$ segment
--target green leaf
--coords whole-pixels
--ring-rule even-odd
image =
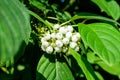
[[[81,37],[84,43],[90,47],[103,61],[110,65],[111,65],[115,63],[120,61],[120,36],[119,38],[120,34],[119,31],[116,30],[112,25],[104,23],[94,23],[92,24],[87,24],[89,25],[82,24],[78,24],[79,28],[79,31],[81,35]]]
[[[97,74],[98,80],[104,80],[103,76],[98,72],[96,70],[95,72],[96,76]]]
[[[63,60],[62,58],[57,59],[54,55],[50,55],[46,54],[42,56],[38,64],[37,69],[36,78],[37,76],[36,80],[74,80],[74,78],[70,70],[67,65]]]
[[[91,20],[92,19],[97,20],[110,22],[116,24],[120,26],[120,25],[117,21],[110,19],[106,17],[101,16],[96,14],[90,13],[82,12],[78,14],[77,14],[71,18],[71,21],[78,19],[86,19]]]
[[[101,10],[106,12],[107,15],[111,16],[114,20],[118,20],[120,16],[120,8],[118,3],[114,0],[106,1],[108,0],[93,0],[91,1],[98,5]]]
[[[30,0],[30,3],[39,9],[43,11],[47,10],[46,9],[46,6],[41,3],[38,1],[34,0]]]
[[[38,15],[32,11],[28,10],[29,14],[33,16],[37,19],[43,23],[50,29],[54,26],[49,22],[48,21],[43,19]]]
[[[0,67],[6,64],[7,65],[9,66],[10,63],[14,63],[14,58],[18,59],[18,55],[20,56],[24,50],[25,49],[25,45],[29,42],[28,41],[30,34],[31,28],[30,30],[29,16],[27,12],[25,7],[17,0],[2,0],[4,1],[0,1]]]
[[[87,59],[90,63],[94,63],[95,58],[95,54],[93,52],[89,51],[87,53]]]
[[[107,64],[103,61],[97,56],[96,57],[95,53],[90,52],[88,53],[87,54],[87,58],[89,61],[90,62],[94,64],[98,64],[102,69],[109,73],[113,75],[119,76],[120,75],[120,71],[119,66],[120,68],[120,63],[119,62],[112,65],[109,65]],[[101,76],[100,76],[97,74],[99,77],[103,77]],[[98,80],[102,80],[104,79],[100,79]],[[95,59],[92,59],[93,58]],[[98,73],[98,72],[97,71],[97,73]]]
[[[70,48],[69,47],[69,52],[76,60],[78,64],[82,70],[85,75],[87,79],[88,80],[97,80],[97,78],[94,72],[92,67],[84,57],[79,55],[78,53]]]
[[[101,61],[97,61],[96,64],[97,64],[104,70],[109,73],[113,75],[119,76],[120,75],[120,71],[119,66],[120,68],[120,63],[113,64],[112,66],[107,65],[105,62]]]
[[[119,62],[112,65],[109,65],[107,64],[103,61],[97,56],[93,56],[95,57],[94,62],[94,64],[98,64],[102,69],[109,73],[113,75],[119,76],[120,75],[120,71],[119,66],[120,68],[120,63]]]

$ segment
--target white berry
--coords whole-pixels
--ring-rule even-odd
[[[41,39],[42,46],[41,44],[41,46],[42,50],[46,52],[47,53],[53,53],[53,52],[57,53],[61,53],[62,52],[67,54],[68,53],[68,49],[69,47],[75,50],[75,51],[79,51],[80,47],[79,49],[78,41],[80,40],[80,36],[81,37],[79,32],[74,31],[74,29],[71,25],[63,26],[62,27],[58,24],[56,24],[53,26],[53,30],[51,30],[45,33],[48,33],[44,35]]]
[[[56,46],[58,47],[62,47],[63,45],[63,44],[61,40],[56,40]]]
[[[55,24],[53,27],[55,28],[53,29],[57,29],[56,30],[60,28],[60,25],[59,24]]]
[[[49,35],[48,33],[45,37],[46,40],[49,40],[51,37],[50,33]]]
[[[65,28],[67,28],[67,31],[72,32],[73,32],[73,27],[70,25],[69,25]]]
[[[80,33],[76,32],[75,36],[76,35],[80,40],[81,35],[80,37]]]
[[[65,38],[62,40],[63,44],[69,44],[69,39],[67,38]]]
[[[75,35],[72,36],[72,41],[75,42],[79,41],[78,40],[78,37]]]
[[[49,45],[50,44],[46,41],[43,41],[42,44],[42,46],[48,47]]]
[[[63,34],[66,34],[67,31],[65,27],[60,27],[59,32]]]
[[[44,52],[46,49],[46,47],[42,45],[41,44],[41,48]]]
[[[56,36],[57,39],[62,39],[63,37],[64,36],[60,33],[57,33]]]
[[[75,48],[77,45],[77,43],[75,42],[71,42],[70,45],[71,48],[74,49],[75,49]]]
[[[52,53],[53,52],[53,48],[50,46],[46,48],[46,52],[48,53]]]
[[[41,37],[41,41],[42,43],[47,40],[43,37],[42,39]]]
[[[66,38],[70,38],[72,35],[72,33],[71,32],[67,32],[66,34]]]
[[[51,38],[56,38],[56,34],[55,33],[51,33]]]

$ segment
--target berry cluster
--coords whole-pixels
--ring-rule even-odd
[[[54,52],[59,53],[64,52],[62,53],[67,53],[69,47],[70,47],[76,51],[79,51],[79,47],[80,35],[79,33],[74,31],[73,27],[70,25],[65,26],[63,27],[58,24],[56,24],[53,26],[53,30],[50,32],[48,31],[41,39],[42,45],[41,46],[42,50],[48,53],[53,53]]]

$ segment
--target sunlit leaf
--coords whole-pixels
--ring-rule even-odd
[[[103,16],[98,15],[96,14],[90,13],[86,12],[88,13],[84,12],[82,12],[77,14],[71,18],[72,22],[74,20],[80,19],[84,19],[93,20],[91,19],[97,20],[110,22],[116,24],[120,26],[120,24],[116,21]]]
[[[48,21],[43,19],[38,15],[34,12],[29,10],[28,9],[29,14],[33,16],[41,22],[45,24],[49,29],[51,29],[53,25],[49,22]]]
[[[90,63],[94,63],[95,58],[95,54],[93,52],[89,51],[87,53],[87,59]]]
[[[89,24],[87,25],[83,24],[79,24],[79,31],[81,35],[81,37],[85,44],[89,46],[103,61],[110,65],[114,64],[115,63],[120,61],[120,36],[119,38],[120,34],[119,31],[115,29],[112,25],[104,23],[92,23],[94,24]]]
[[[97,78],[92,68],[92,67],[85,58],[80,55],[76,52],[70,48],[69,47],[69,52],[75,59],[82,70],[85,75],[87,79],[88,80],[97,80]]]
[[[36,78],[37,76],[36,80],[74,80],[74,78],[70,70],[67,65],[62,59],[62,57],[59,62],[59,58],[58,60],[54,55],[43,55],[40,60],[38,64],[37,69]]]
[[[98,64],[102,69],[109,73],[113,75],[119,76],[120,75],[120,71],[119,66],[120,68],[120,63],[119,62],[112,65],[109,65],[107,64],[103,61],[97,56],[93,56],[95,57],[94,60],[94,64]]]
[[[43,11],[46,10],[46,6],[39,2],[40,1],[34,0],[30,0],[30,3],[39,9]]]
[[[119,66],[120,68],[120,63],[116,63],[111,66],[107,65],[106,63],[102,61],[97,61],[99,62],[96,62],[102,69],[111,74],[119,76],[120,75],[120,71]]]
[[[104,80],[103,76],[98,72],[96,70],[95,73],[97,76],[99,80]]]
[[[116,4],[118,3],[114,0],[106,1],[108,0],[91,0],[96,4],[97,4],[102,11],[106,12],[109,16],[113,17],[114,20],[118,20],[120,16],[120,8],[119,4]]]
[[[2,66],[6,64],[8,67],[10,63],[14,63],[14,57],[17,56],[16,59],[19,57],[16,55],[19,55],[20,56],[24,50],[25,46],[28,42],[29,37],[30,35],[30,31],[29,16],[27,12],[26,11],[25,7],[17,0],[4,0],[0,1],[0,66]]]

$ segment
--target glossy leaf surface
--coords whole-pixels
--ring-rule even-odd
[[[89,24],[87,25],[83,24],[79,24],[79,31],[81,35],[81,37],[85,44],[89,46],[103,61],[110,65],[111,65],[115,63],[120,61],[120,37],[119,38],[120,34],[119,31],[116,30],[112,25],[104,23],[92,23],[94,24]]]
[[[43,55],[40,60],[37,67],[37,74],[36,72],[37,76],[36,75],[37,79],[35,80],[74,80],[74,78],[71,72],[66,63],[61,60],[60,62],[54,55]]]
[[[6,64],[8,67],[10,63],[14,63],[14,57],[18,55],[22,55],[21,54],[24,50],[25,46],[28,42],[28,41],[30,34],[31,29],[30,28],[29,20],[29,16],[27,12],[25,7],[17,0],[4,0],[0,1],[0,66],[2,66]]]
[[[106,12],[106,14],[107,14],[113,18],[114,20],[118,20],[120,16],[120,7],[118,3],[114,0],[106,1],[108,0],[91,0],[96,4],[97,4],[102,11]]]

